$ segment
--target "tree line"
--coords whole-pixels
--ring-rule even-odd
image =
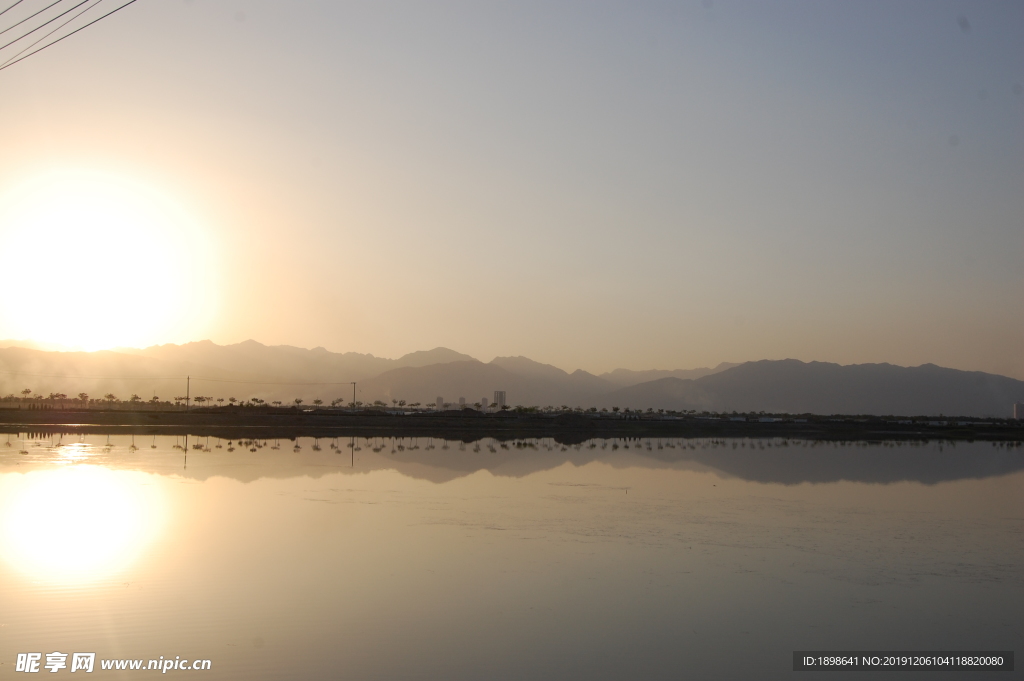
[[[12,393],[0,398],[0,402],[44,402],[82,407],[124,405],[147,405],[152,408],[162,406],[179,408],[193,405],[198,408],[302,408],[306,402],[304,398],[297,397],[287,404],[281,400],[269,401],[256,397],[241,399],[232,396],[227,398],[201,395],[189,396],[177,396],[164,400],[155,395],[147,400],[134,393],[124,400],[110,392],[96,398],[83,391],[73,396],[58,392],[52,392],[45,396],[35,393],[30,387],[20,391],[20,396]],[[606,408],[570,406],[564,404],[559,406],[545,406],[503,405],[499,409],[516,413],[566,413],[589,414],[656,415],[684,416],[697,414],[696,410],[635,409],[614,407]],[[327,403],[329,408],[345,408],[352,409],[367,408],[386,409],[390,404],[380,399],[369,402],[347,400],[343,398],[337,398]],[[432,403],[411,402],[401,399],[392,399],[390,405],[392,409],[436,410],[437,406]],[[313,409],[325,408],[323,399],[315,398],[309,402]],[[466,404],[466,408],[480,409],[488,407],[481,402]],[[450,402],[443,402],[442,409],[447,410],[460,406]]]

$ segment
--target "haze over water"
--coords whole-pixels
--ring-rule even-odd
[[[465,443],[403,438],[235,442],[178,437],[19,435],[0,445],[0,641],[5,653],[0,675],[8,676],[15,652],[97,652],[97,659],[172,657],[213,661],[204,678],[301,679],[660,678],[789,678],[793,649],[1019,649],[1024,632],[1024,503],[1024,458],[1019,448],[982,443],[893,445],[764,440],[597,440],[569,446],[551,440]]]

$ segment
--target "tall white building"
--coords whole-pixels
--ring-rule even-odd
[[[506,405],[506,391],[494,391],[494,399],[495,407],[499,409]]]
[[[436,399],[436,406],[437,410],[443,410],[444,406],[444,401],[442,396],[438,396]]]

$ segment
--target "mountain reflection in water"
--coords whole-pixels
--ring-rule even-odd
[[[793,649],[1015,649],[1024,635],[1023,454],[1019,447],[978,443],[865,444],[770,440],[594,440],[570,447],[548,440],[462,442],[404,438],[267,440],[23,433],[0,437],[0,631],[10,666],[16,652],[95,651],[98,658],[202,657],[213,661],[204,679],[371,678],[451,679],[789,678]],[[85,551],[97,542],[120,552]],[[89,521],[70,522],[76,510]]]
[[[50,433],[21,433],[16,437],[28,448],[18,464],[49,463],[57,453],[64,460],[80,460],[102,465],[154,472],[177,470],[179,475],[199,479],[219,474],[246,482],[265,477],[320,476],[334,470],[344,472],[392,469],[414,478],[442,482],[485,470],[497,475],[522,477],[569,463],[579,467],[598,460],[614,467],[712,470],[721,475],[766,483],[794,484],[846,481],[877,483],[914,481],[926,484],[1006,475],[1024,469],[1024,448],[1020,443],[984,442],[882,442],[769,439],[649,438],[629,439],[596,439],[570,446],[548,439],[498,441],[487,437],[470,443],[432,438],[389,437],[367,438],[225,439],[203,436],[176,436],[86,435]]]

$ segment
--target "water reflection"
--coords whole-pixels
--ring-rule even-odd
[[[906,442],[822,441],[773,438],[755,439],[679,438],[594,439],[571,446],[551,439],[451,441],[438,438],[372,437],[221,438],[213,436],[163,435],[152,436],[76,434],[16,433],[10,448],[0,450],[0,469],[15,462],[24,465],[90,461],[107,466],[158,472],[180,469],[182,475],[199,479],[220,474],[248,482],[263,477],[317,476],[346,468],[360,471],[394,469],[412,477],[441,482],[482,471],[519,478],[568,463],[579,467],[598,460],[614,466],[638,466],[647,468],[712,470],[723,476],[765,483],[797,484],[848,481],[882,483],[909,481],[934,484],[945,481],[997,477],[1024,470],[1024,449],[1019,442]],[[2,455],[19,451],[19,459]]]
[[[159,533],[162,522],[162,498],[144,486],[146,476],[91,466],[70,466],[49,470],[35,470],[22,475],[0,476],[0,546],[4,560],[18,570],[34,579],[67,584],[78,584],[115,575],[128,567]],[[55,448],[59,464],[82,459],[77,453],[89,450],[87,445],[77,443],[68,457],[64,447]]]
[[[1021,448],[984,443],[868,445],[763,440],[595,440],[572,446],[551,440],[461,441],[424,438],[286,438],[100,435],[21,434],[0,451],[0,517],[5,537],[0,572],[1,634],[7,651],[96,651],[99,658],[179,656],[214,661],[207,679],[354,678],[454,679],[789,678],[793,649],[1014,649],[1024,633],[1024,570]],[[93,533],[80,564],[67,548],[69,528]],[[109,579],[84,580],[105,571]]]

